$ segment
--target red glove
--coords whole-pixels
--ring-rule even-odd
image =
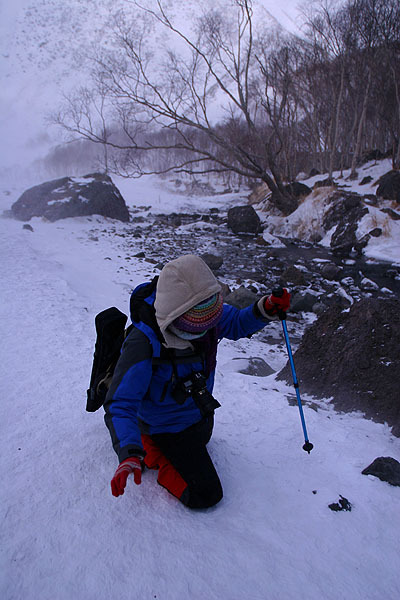
[[[290,305],[290,300],[291,296],[287,289],[283,287],[282,291],[282,295],[278,296],[272,294],[264,300],[264,309],[268,315],[276,315],[281,311],[285,312],[289,309]]]
[[[141,482],[141,472],[142,472],[140,460],[138,457],[130,457],[121,462],[115,473],[113,478],[111,481],[111,488],[113,496],[117,497],[124,494],[125,486],[126,488],[127,479],[130,474],[134,474],[134,481],[138,486]]]

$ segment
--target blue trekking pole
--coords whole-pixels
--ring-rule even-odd
[[[304,436],[305,442],[302,449],[309,453],[313,448],[313,444],[309,441],[307,431],[303,410],[295,367],[290,343],[286,323],[286,315],[284,310],[279,310],[278,315],[281,321],[289,359],[292,375],[294,386],[296,394]],[[284,293],[282,287],[272,291],[272,294],[277,297],[282,297]]]

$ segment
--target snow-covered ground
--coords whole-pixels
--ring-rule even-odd
[[[315,402],[304,396],[306,425],[314,448],[310,455],[304,452],[301,425],[292,387],[276,381],[275,376],[255,377],[237,372],[242,363],[234,358],[262,357],[277,371],[287,362],[279,323],[269,326],[269,344],[264,333],[237,342],[223,341],[220,346],[215,395],[221,403],[209,449],[221,477],[225,495],[221,503],[212,509],[194,512],[187,509],[156,484],[156,472],[145,471],[141,487],[129,481],[124,497],[112,497],[109,483],[117,464],[101,411],[91,415],[84,411],[94,343],[94,314],[112,304],[127,313],[130,288],[152,276],[154,266],[132,257],[129,269],[121,267],[117,236],[91,239],[92,226],[108,228],[111,221],[98,217],[61,220],[52,224],[33,218],[34,232],[22,229],[22,222],[0,218],[1,276],[1,380],[3,384],[3,418],[1,422],[1,569],[0,598],[7,600],[142,600],[146,599],[173,600],[294,600],[302,596],[312,600],[396,600],[400,594],[400,489],[360,473],[377,456],[391,456],[400,461],[400,440],[392,436],[387,426],[364,420],[359,414],[336,414],[325,399]],[[190,207],[190,199],[142,181],[125,187],[118,182],[129,205],[146,205],[164,212]],[[352,512],[333,512],[327,507],[342,495],[353,504]],[[218,203],[240,201],[240,194],[218,198]],[[15,192],[1,199],[1,209],[9,208]],[[211,206],[212,199],[196,199],[197,209]]]

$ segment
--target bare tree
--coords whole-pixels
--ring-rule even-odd
[[[95,57],[96,84],[106,93],[109,108],[113,109],[114,120],[120,124],[124,133],[124,140],[117,142],[104,135],[105,123],[95,124],[87,103],[82,103],[76,98],[70,102],[69,109],[59,113],[58,122],[72,132],[125,153],[124,174],[136,176],[146,173],[175,171],[193,174],[233,172],[247,180],[264,181],[273,193],[278,206],[286,212],[295,208],[282,182],[282,175],[275,160],[277,127],[272,115],[270,101],[261,70],[257,55],[254,13],[251,0],[228,0],[229,12],[217,7],[203,12],[197,20],[191,32],[177,26],[161,0],[154,0],[151,6],[133,0],[129,3],[137,11],[135,20],[121,13],[115,23],[115,47],[113,51]],[[159,171],[153,168],[147,169],[137,161],[137,153],[155,153],[172,151],[175,159],[179,154],[182,159]],[[168,36],[167,47],[162,50],[156,48],[152,41],[160,29]],[[151,134],[162,129],[170,134],[163,143]],[[255,97],[254,90],[265,88],[264,98]],[[215,117],[220,105],[224,105],[222,116]],[[233,135],[240,128],[241,136]]]
[[[312,3],[307,17],[305,38],[270,33],[258,19],[251,0],[217,0],[214,7],[207,10],[198,5],[199,15],[180,25],[166,7],[167,0],[126,0],[131,11],[117,13],[113,29],[113,43],[93,57],[93,87],[79,90],[77,95],[68,97],[56,119],[68,132],[101,145],[104,168],[128,177],[151,173],[184,173],[195,176],[207,173],[265,182],[272,193],[272,200],[280,210],[289,214],[297,205],[286,185],[298,171],[316,165],[332,174],[334,169],[351,167],[353,177],[362,153],[372,148],[381,148],[384,153],[393,145],[393,166],[400,164],[400,21],[398,0],[349,0],[344,4],[322,0]]]

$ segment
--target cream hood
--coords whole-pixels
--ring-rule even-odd
[[[156,319],[166,342],[167,347],[184,349],[191,347],[190,342],[179,338],[167,330],[168,326],[178,317],[195,305],[221,290],[221,286],[210,269],[200,257],[195,255],[184,255],[164,265],[157,283],[155,305]]]

